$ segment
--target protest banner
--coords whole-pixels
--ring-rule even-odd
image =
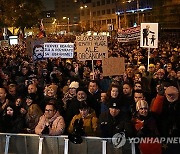
[[[111,57],[109,58],[105,58],[102,60],[103,76],[109,76],[118,75],[122,75],[125,71],[125,65],[124,58]]]
[[[140,40],[140,26],[136,26],[138,27],[132,27],[125,29],[118,30],[117,36],[118,42],[128,42]]]
[[[107,45],[108,47],[107,40],[107,36],[102,35],[92,36],[80,35],[82,36],[76,36],[76,44],[77,50],[76,48],[77,54],[77,59],[81,61],[88,60],[102,60],[104,58],[108,58],[108,50]]]
[[[44,43],[44,58],[58,58],[56,57],[65,58],[73,58],[74,52],[74,43]]]

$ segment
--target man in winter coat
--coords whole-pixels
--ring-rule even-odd
[[[160,118],[158,119],[159,121],[159,127],[161,134],[161,136],[173,136],[180,137],[180,101],[179,92],[177,88],[173,86],[169,86],[165,91],[164,87],[160,86],[158,89],[158,93],[154,101],[151,106],[151,111],[157,114]]]
[[[133,134],[133,128],[130,119],[125,113],[121,111],[121,107],[119,102],[118,102],[119,100],[115,98],[111,98],[109,102],[109,110],[106,112],[101,114],[99,118],[98,129],[99,132],[101,137],[112,137],[117,133],[125,132],[126,137],[134,135]]]

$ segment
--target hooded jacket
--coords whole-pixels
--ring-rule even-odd
[[[95,134],[97,127],[97,122],[98,120],[95,114],[95,112],[92,112],[88,114],[86,118],[85,116],[84,120],[81,115],[82,114],[79,114],[75,115],[71,121],[70,125],[68,129],[69,133],[72,133],[73,131],[74,123],[77,119],[81,119],[82,117],[83,121],[83,126],[85,134],[85,135],[90,136],[95,136]]]

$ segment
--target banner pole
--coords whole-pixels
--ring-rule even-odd
[[[92,67],[93,77],[93,81],[95,79],[94,68],[94,63],[92,59]]]
[[[150,59],[150,48],[148,48],[148,66],[147,70],[149,71],[149,67]]]

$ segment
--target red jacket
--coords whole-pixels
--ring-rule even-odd
[[[156,114],[161,114],[163,106],[163,104],[165,96],[157,95],[150,108],[151,112],[158,113]]]

